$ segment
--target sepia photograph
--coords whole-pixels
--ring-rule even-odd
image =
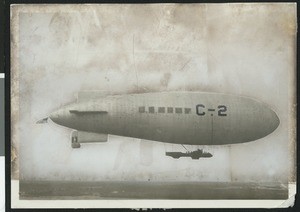
[[[11,190],[12,208],[79,208],[102,207],[143,208],[258,207],[287,207],[293,205],[296,188],[296,48],[297,16],[295,3],[232,3],[226,4],[52,4],[11,5]],[[235,206],[235,200],[243,200],[244,204],[240,203]],[[258,205],[256,200],[266,200]]]

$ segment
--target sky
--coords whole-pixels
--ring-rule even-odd
[[[13,125],[12,127],[13,139],[17,144],[19,163],[19,178],[25,180],[73,180],[178,181],[231,182],[286,182],[294,165],[292,151],[292,133],[293,107],[295,59],[296,6],[292,4],[201,4],[148,4],[142,5],[44,5],[14,6],[13,37],[13,81],[12,86],[13,98],[18,99],[18,104],[12,106]],[[71,130],[52,123],[40,125],[35,123],[62,106],[75,101],[77,92],[83,90],[100,90],[113,94],[137,93],[167,91],[199,91],[225,93],[250,97],[268,104],[279,115],[280,125],[276,131],[266,137],[249,143],[225,146],[203,146],[204,150],[213,153],[213,158],[196,160],[185,158],[177,160],[165,156],[165,151],[184,151],[182,146],[149,141],[153,148],[153,161],[147,165],[143,164],[140,148],[142,140],[109,135],[108,143],[94,144],[83,144],[80,149],[72,149],[70,138]],[[198,147],[187,146],[191,151]]]

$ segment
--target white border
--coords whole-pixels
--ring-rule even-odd
[[[0,212],[4,212],[5,210],[5,156],[0,156]]]
[[[5,210],[5,156],[0,156],[0,212],[4,212]],[[5,78],[5,74],[4,73],[0,73],[0,79],[4,79]]]

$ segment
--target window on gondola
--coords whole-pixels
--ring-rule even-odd
[[[190,114],[191,112],[191,108],[184,108],[185,114]]]
[[[175,113],[182,113],[182,108],[175,108]]]
[[[143,106],[141,107],[139,107],[139,112],[141,113],[145,113],[145,107]]]
[[[158,109],[158,113],[165,113],[165,107],[159,107]]]
[[[149,113],[154,113],[155,111],[154,107],[152,106],[150,107],[149,108]]]

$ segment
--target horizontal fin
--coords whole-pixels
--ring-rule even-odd
[[[105,111],[90,110],[69,110],[70,113],[79,114],[106,114],[109,112]]]

